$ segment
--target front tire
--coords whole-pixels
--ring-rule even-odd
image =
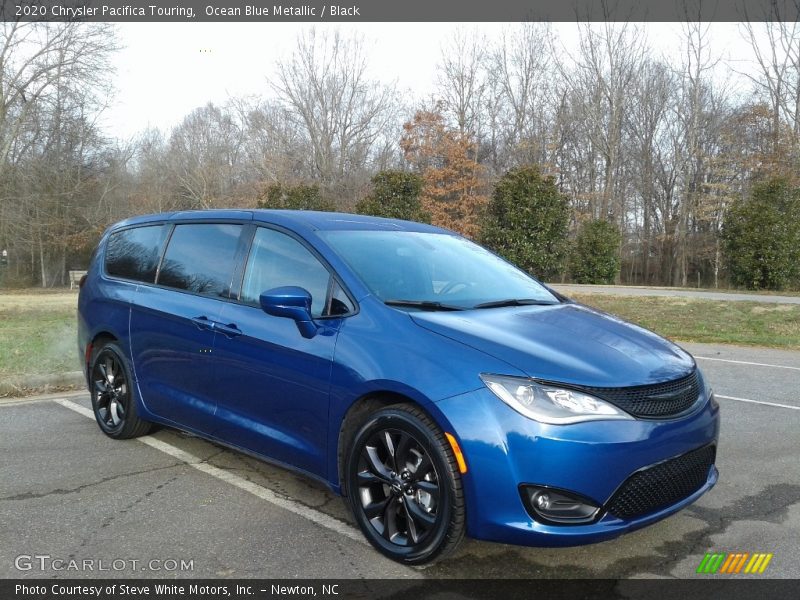
[[[91,366],[90,388],[93,411],[100,429],[108,436],[115,439],[129,439],[147,434],[151,428],[151,423],[142,420],[138,417],[132,389],[132,380],[124,355],[117,344],[109,342],[96,350]]]
[[[424,564],[443,557],[453,552],[465,534],[465,505],[460,472],[451,448],[443,433],[426,413],[412,404],[400,404],[379,410],[369,415],[350,444],[345,467],[346,485],[350,506],[358,525],[371,544],[387,557],[405,564]]]

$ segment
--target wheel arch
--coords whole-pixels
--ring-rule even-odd
[[[95,334],[90,343],[95,347],[102,345],[109,342],[118,342],[119,338],[114,334],[110,331],[104,329]]]
[[[395,391],[387,390],[373,390],[362,395],[352,402],[345,412],[340,424],[337,437],[336,474],[338,489],[342,496],[347,496],[346,481],[344,474],[344,469],[349,442],[363,421],[366,415],[380,409],[399,404],[412,404],[426,414],[443,431],[448,431],[449,425],[432,402],[422,402],[410,395]]]
[[[110,342],[119,342],[119,337],[106,328],[104,328],[95,333],[89,340],[84,348],[83,365],[83,369],[88,387],[89,381],[92,358],[96,349]]]

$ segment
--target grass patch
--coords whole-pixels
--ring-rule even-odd
[[[772,304],[755,302],[725,301],[675,297],[621,296],[592,293],[570,295],[577,301],[621,317],[671,339],[688,342],[715,343],[762,346],[791,349],[800,349],[800,305]]]
[[[29,374],[40,375],[80,370],[77,346],[76,313],[77,293],[49,293],[41,295],[27,292],[20,294],[0,294],[0,378],[13,377]]]

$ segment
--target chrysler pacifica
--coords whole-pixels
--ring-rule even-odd
[[[430,561],[452,552],[463,536],[531,546],[564,546],[603,541],[660,520],[696,500],[717,482],[715,459],[720,410],[691,355],[649,331],[567,299],[489,251],[452,232],[419,223],[342,214],[299,211],[215,210],[142,216],[116,224],[105,233],[93,257],[79,297],[79,345],[97,424],[111,438],[124,439],[146,434],[155,423],[181,429],[316,478],[346,498],[357,524],[374,547],[395,560],[413,564]]]

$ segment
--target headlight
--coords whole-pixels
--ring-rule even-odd
[[[521,414],[539,422],[558,425],[597,420],[632,420],[632,416],[616,407],[596,397],[573,390],[538,383],[526,378],[488,374],[481,374],[481,378],[488,388],[500,399]]]

